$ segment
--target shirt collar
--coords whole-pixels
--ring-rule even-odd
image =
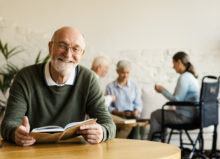
[[[99,75],[97,73],[93,71],[97,79],[100,79]]]
[[[49,65],[50,67],[50,62],[47,62],[45,66],[44,72],[46,81],[48,86],[59,86],[70,85],[74,85],[75,75],[75,70],[77,69],[73,69],[69,78],[66,82],[62,84],[58,84],[55,82],[54,81],[51,76],[49,68],[50,68]]]
[[[118,87],[122,87],[119,83],[117,79],[115,81],[115,85]],[[125,87],[129,87],[130,85],[130,80],[128,78],[127,83]]]

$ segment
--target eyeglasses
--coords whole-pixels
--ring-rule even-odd
[[[59,49],[66,52],[67,52],[69,48],[70,50],[70,51],[76,55],[80,55],[82,53],[82,49],[79,47],[75,46],[71,47],[73,46],[68,46],[66,43],[62,42],[56,42],[52,41],[52,43],[56,44],[58,48]]]

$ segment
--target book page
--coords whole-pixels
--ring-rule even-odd
[[[64,130],[62,127],[58,126],[44,126],[42,127],[36,128],[31,131],[32,132],[40,132],[44,133],[45,132],[50,133],[59,132],[63,132]]]
[[[65,130],[71,127],[73,127],[77,125],[79,125],[83,123],[88,122],[93,120],[95,119],[88,119],[90,120],[86,120],[78,122],[73,122],[66,125],[64,129]]]

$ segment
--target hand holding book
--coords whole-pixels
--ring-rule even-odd
[[[79,131],[79,127],[83,125],[87,125],[96,123],[96,119],[90,119],[88,120],[87,120],[79,122],[75,122],[67,124],[64,128],[57,126],[47,126],[36,128],[31,131],[30,136],[31,136],[35,139],[37,143],[45,143],[54,142],[58,142],[75,137],[79,135],[77,132],[78,129]]]
[[[17,127],[15,131],[15,142],[17,145],[24,146],[28,146],[33,145],[36,141],[32,136],[31,137],[29,133],[30,129],[30,126],[29,121],[27,116],[24,116],[22,122],[23,123],[18,126]]]
[[[77,134],[79,134],[83,136],[85,140],[91,144],[93,144],[100,143],[103,139],[104,136],[102,126],[100,124],[96,123],[92,124],[79,126],[81,127],[77,130]]]

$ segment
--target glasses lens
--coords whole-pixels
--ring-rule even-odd
[[[81,54],[82,50],[80,47],[74,47],[76,46],[72,47],[71,47],[66,44],[62,42],[52,42],[57,45],[58,48],[64,51],[68,51],[69,47],[70,49],[70,51],[75,54]]]

